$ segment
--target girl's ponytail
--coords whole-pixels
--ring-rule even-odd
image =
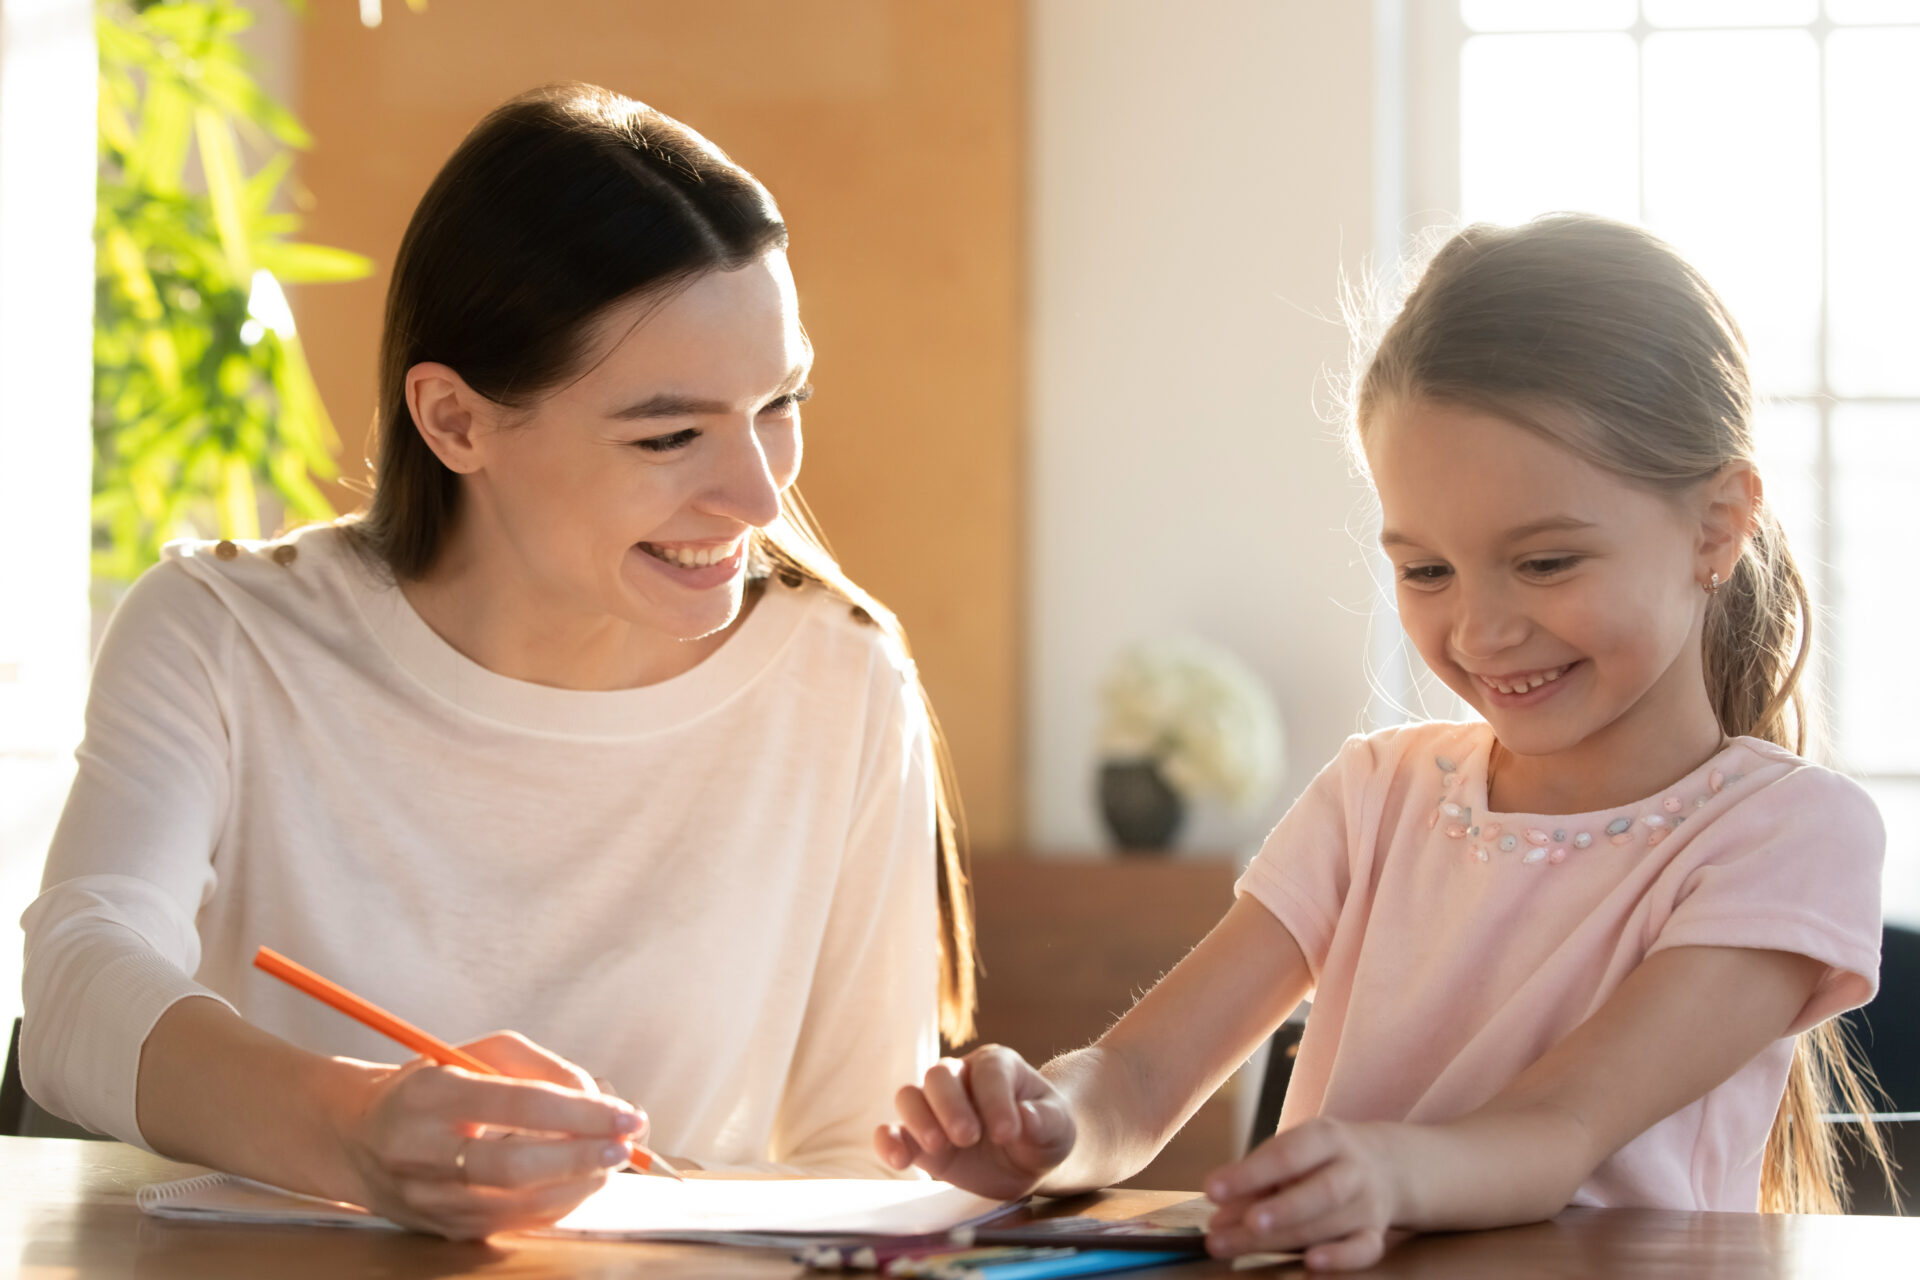
[[[1754,459],[1752,392],[1745,343],[1730,313],[1706,281],[1663,241],[1634,226],[1588,215],[1554,214],[1517,227],[1470,226],[1453,235],[1429,261],[1352,388],[1353,426],[1362,437],[1385,405],[1420,399],[1481,410],[1542,435],[1599,467],[1659,492],[1682,495],[1732,462]],[[1739,565],[1708,606],[1703,643],[1704,672],[1712,704],[1726,735],[1760,737],[1804,756],[1810,734],[1808,703],[1801,682],[1813,638],[1809,595],[1776,518],[1763,502]],[[1884,1142],[1867,1117],[1877,1090],[1836,1021],[1798,1037],[1785,1093],[1765,1150],[1760,1208],[1774,1212],[1838,1212],[1845,1199],[1839,1147],[1824,1116],[1838,1108],[1861,1117],[1862,1145],[1895,1187]]]

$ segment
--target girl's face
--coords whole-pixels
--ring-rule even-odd
[[[1395,570],[1400,619],[1429,668],[1490,723],[1499,741],[1517,755],[1542,757],[1601,741],[1632,750],[1668,729],[1693,723],[1706,705],[1701,650],[1705,577],[1702,521],[1683,504],[1635,487],[1520,426],[1474,410],[1415,401],[1390,405],[1369,426],[1366,450],[1383,510],[1382,545]]]
[[[800,403],[807,397],[811,350],[799,324],[795,287],[784,253],[775,251],[737,270],[705,273],[675,292],[622,304],[603,319],[586,373],[543,398],[532,412],[475,432],[477,467],[466,474],[468,511],[557,615],[610,616],[678,641],[709,635],[730,625],[742,605],[749,531],[775,521],[782,492],[794,482],[801,464]]]

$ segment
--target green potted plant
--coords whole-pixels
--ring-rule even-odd
[[[298,120],[256,83],[238,39],[253,17],[237,0],[112,1],[98,8],[100,165],[94,346],[94,568],[97,579],[125,583],[158,558],[160,545],[176,536],[259,537],[263,517],[326,518],[334,511],[315,481],[335,475],[335,436],[294,329],[281,284],[352,280],[369,274],[372,262],[346,250],[293,241],[301,219],[275,202],[291,171],[293,150],[311,145]]]

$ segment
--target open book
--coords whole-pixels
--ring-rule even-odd
[[[797,1237],[936,1234],[986,1221],[1012,1207],[936,1181],[691,1177],[683,1183],[664,1178],[618,1175],[544,1234],[599,1239],[702,1241],[735,1244],[783,1244]],[[136,1196],[140,1209],[153,1216],[239,1223],[394,1228],[394,1224],[355,1206],[298,1194],[231,1175],[215,1173],[142,1187]]]

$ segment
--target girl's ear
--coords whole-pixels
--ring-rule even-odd
[[[1762,482],[1757,469],[1748,460],[1738,459],[1726,464],[1703,484],[1700,537],[1696,555],[1698,576],[1704,585],[1716,573],[1722,583],[1730,580],[1755,526],[1763,496]]]
[[[405,381],[406,398],[411,417],[425,443],[446,467],[457,474],[470,474],[481,469],[484,459],[481,437],[482,429],[492,425],[492,403],[469,387],[457,372],[442,363],[424,362],[409,368]]]

